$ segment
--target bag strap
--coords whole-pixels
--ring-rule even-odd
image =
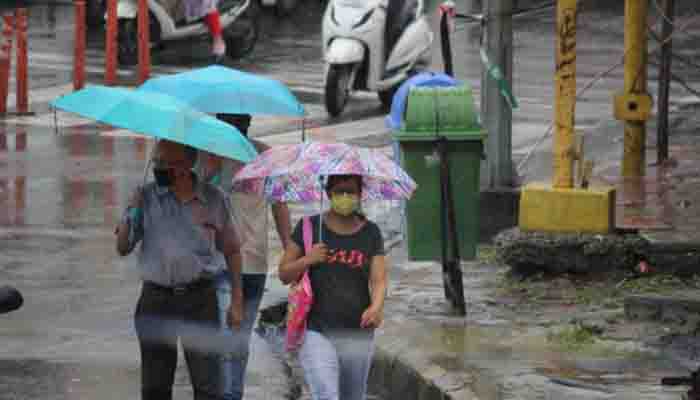
[[[303,217],[303,237],[305,253],[307,255],[311,253],[313,244],[313,240],[312,225],[309,217]]]

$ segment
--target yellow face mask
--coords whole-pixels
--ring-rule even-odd
[[[333,211],[340,215],[345,216],[349,216],[358,210],[360,202],[359,200],[359,196],[352,194],[334,194],[331,198],[331,207]]]

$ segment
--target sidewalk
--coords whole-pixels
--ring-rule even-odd
[[[438,398],[495,400],[499,399],[678,399],[679,389],[666,389],[658,385],[662,376],[685,375],[687,371],[646,341],[657,334],[650,325],[623,321],[625,312],[620,303],[602,304],[596,301],[585,303],[577,296],[586,291],[565,279],[543,283],[536,290],[508,283],[506,269],[487,262],[466,263],[464,267],[468,314],[467,318],[449,316],[445,306],[439,265],[435,263],[419,263],[402,261],[398,250],[392,253],[393,266],[392,283],[386,310],[386,321],[377,338],[378,351],[371,375],[371,387],[384,388],[383,399],[425,400]]]
[[[653,122],[648,129],[647,162],[646,176],[639,179],[622,179],[620,175],[621,167],[619,158],[607,164],[596,173],[596,180],[604,184],[615,185],[617,189],[616,227],[620,229],[636,231],[649,242],[651,249],[648,261],[652,270],[656,272],[668,272],[682,274],[694,274],[700,262],[700,138],[697,133],[700,122],[698,111],[700,104],[691,102],[678,106],[671,119],[671,132],[669,140],[669,159],[662,164],[656,163],[656,127]]]
[[[669,275],[613,273],[604,280],[589,280],[575,276],[517,281],[509,276],[507,267],[500,266],[486,249],[482,249],[479,260],[464,264],[468,317],[450,317],[443,297],[440,264],[409,262],[401,248],[390,253],[393,267],[385,324],[377,338],[378,350],[371,376],[372,387],[384,388],[383,399],[425,400],[437,398],[494,400],[499,399],[679,399],[688,387],[665,388],[659,384],[662,377],[687,375],[697,364],[697,339],[694,335],[700,316],[690,317],[693,307],[683,307],[667,299],[681,296],[686,303],[700,297],[698,280]],[[670,142],[671,160],[662,166],[655,166],[654,123],[649,128],[648,176],[643,180],[622,182],[619,178],[622,131],[616,122],[602,123],[592,135],[593,151],[600,167],[596,172],[597,182],[617,185],[618,190],[617,209],[617,227],[636,231],[663,252],[648,260],[652,272],[679,271],[673,260],[673,251],[687,258],[700,250],[700,140],[695,131],[700,125],[695,106],[681,108],[674,114]],[[646,300],[658,296],[658,307]],[[696,262],[686,272],[694,272],[700,263]]]
[[[653,123],[648,130],[647,161],[646,178],[623,180],[620,176],[621,167],[620,161],[612,162],[596,174],[600,183],[611,184],[617,186],[617,219],[616,224],[618,228],[639,230],[646,238],[655,242],[673,242],[700,243],[700,189],[700,138],[696,132],[700,122],[697,112],[700,106],[689,104],[677,111],[672,119],[676,126],[672,126],[669,148],[669,159],[662,164],[656,163],[656,127]]]

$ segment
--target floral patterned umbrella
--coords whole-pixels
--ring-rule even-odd
[[[323,200],[322,179],[332,175],[354,174],[363,176],[363,200],[394,200],[409,199],[416,188],[416,183],[399,165],[378,150],[357,147],[339,143],[304,142],[304,143],[273,148],[260,155],[252,162],[246,165],[233,179],[233,191],[262,194],[268,201],[293,202],[311,202]]]

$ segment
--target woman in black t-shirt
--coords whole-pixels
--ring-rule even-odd
[[[373,332],[382,322],[384,301],[387,287],[386,268],[382,236],[378,227],[359,213],[363,177],[355,175],[339,175],[329,177],[326,189],[331,202],[331,208],[323,217],[323,243],[318,243],[320,216],[311,217],[313,229],[314,246],[310,254],[305,255],[302,222],[298,223],[280,264],[279,271],[280,279],[286,284],[297,281],[308,268],[314,297],[314,301],[308,317],[307,331],[299,355],[302,366],[314,400],[365,400],[367,380],[373,349]]]

